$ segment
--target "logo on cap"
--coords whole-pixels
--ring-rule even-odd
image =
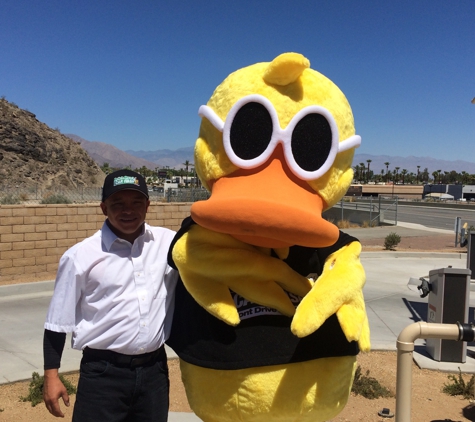
[[[137,186],[140,186],[139,181],[136,177],[128,176],[122,176],[114,178],[113,186],[117,186],[127,184],[133,184]]]

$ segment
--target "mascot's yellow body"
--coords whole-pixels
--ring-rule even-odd
[[[326,77],[311,69],[307,59],[298,53],[284,53],[269,63],[259,63],[234,72],[215,90],[207,105],[200,108],[202,122],[195,148],[195,166],[201,181],[211,192],[210,200],[194,203],[190,212],[195,223],[175,244],[171,253],[187,291],[201,307],[226,324],[237,326],[241,320],[230,290],[255,303],[275,309],[293,319],[289,328],[298,338],[305,338],[318,330],[330,316],[335,315],[347,342],[357,342],[361,351],[369,351],[369,330],[362,291],[366,276],[359,260],[360,242],[353,241],[330,254],[323,265],[323,270],[316,280],[298,274],[285,263],[290,247],[325,248],[338,241],[339,229],[322,218],[321,213],[336,203],[346,192],[353,176],[351,164],[355,148],[361,141],[355,133],[351,109],[343,93]],[[327,356],[322,358],[276,365],[247,367],[231,370],[202,367],[181,360],[182,375],[190,406],[203,421],[325,421],[337,415],[347,403],[356,366],[356,356],[347,356]],[[302,297],[296,309],[286,292]]]

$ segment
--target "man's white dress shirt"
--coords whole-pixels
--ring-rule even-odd
[[[89,347],[95,349],[110,350],[129,355],[151,352],[162,346],[169,336],[174,308],[174,296],[178,273],[167,265],[167,253],[175,233],[169,229],[145,225],[142,233],[131,245],[128,241],[118,238],[104,222],[102,229],[90,237],[70,248],[61,258],[57,274],[53,296],[49,308],[44,328],[56,332],[72,332],[72,348],[80,350]]]

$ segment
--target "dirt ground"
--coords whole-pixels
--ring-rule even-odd
[[[475,404],[459,396],[451,397],[442,392],[444,384],[450,383],[447,373],[420,369],[414,363],[413,367],[412,402],[412,422],[444,422],[475,421]],[[0,385],[0,421],[17,422],[21,421],[34,422],[52,421],[56,419],[49,414],[42,403],[33,408],[29,402],[21,402],[19,398],[28,394],[29,381],[4,385]],[[395,397],[390,398],[371,400],[359,396],[351,395],[346,408],[330,422],[379,422],[391,420],[378,416],[378,412],[385,408],[389,409],[391,413],[395,413]],[[358,362],[364,375],[369,369],[369,376],[374,377],[394,394],[396,386],[396,352],[371,351],[373,352],[358,355]],[[442,235],[423,237],[404,237],[395,250],[462,252],[463,248],[454,248],[454,239],[452,235]],[[171,389],[170,398],[170,412],[191,412],[181,380],[178,360],[169,360]],[[362,241],[364,251],[374,251],[383,250],[384,239],[370,239]],[[70,421],[75,397],[71,396],[71,408],[62,407],[66,417],[61,420]],[[66,375],[77,386],[78,373]],[[470,375],[463,375],[466,382],[470,379]]]
[[[465,247],[455,246],[455,234],[437,234],[439,235],[421,236],[401,236],[401,242],[396,246],[395,251],[404,252],[402,251],[423,252],[440,252],[467,253],[467,248]],[[373,238],[371,239],[361,239],[363,250],[368,252],[371,251],[375,252],[384,250],[384,238]]]
[[[412,401],[412,422],[475,421],[475,405],[459,396],[453,397],[441,392],[443,385],[450,382],[447,373],[419,369],[414,363],[413,370]],[[21,402],[19,398],[28,394],[28,382],[20,382],[7,385],[0,385],[0,421],[17,422],[21,421],[32,422],[43,422],[57,420],[48,413],[43,403],[34,407],[28,402]],[[395,413],[395,397],[390,398],[370,400],[352,394],[346,407],[332,422],[381,422],[389,419],[378,416],[378,412],[385,408],[389,409],[391,413]],[[369,376],[374,377],[394,394],[396,386],[396,352],[373,351],[369,353],[359,355],[358,362],[364,375],[369,370]],[[181,381],[178,359],[169,360],[171,390],[170,397],[170,411],[177,412],[190,412],[183,385]],[[66,416],[61,420],[70,421],[75,398],[72,394],[70,408],[61,407]],[[70,374],[65,377],[77,385],[78,374]],[[470,375],[463,375],[467,383]]]

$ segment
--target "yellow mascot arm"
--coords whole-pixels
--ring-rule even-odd
[[[249,300],[258,304],[275,308],[285,315],[291,316],[295,313],[295,309],[284,289],[297,295],[304,296],[311,290],[312,284],[309,280],[291,269],[288,265],[281,260],[270,256],[270,250],[264,250],[242,242],[229,235],[210,231],[198,225],[194,225],[175,244],[172,253],[173,259],[187,290],[201,306],[213,315],[231,325],[237,325],[239,321],[239,316],[231,296],[229,289]]]
[[[332,314],[336,313],[340,325],[348,341],[358,341],[361,351],[368,351],[370,347],[369,327],[362,290],[365,282],[365,273],[359,258],[361,250],[360,242],[352,242],[330,255],[327,259],[322,273],[315,283],[311,291],[306,295],[298,306],[291,325],[292,332],[299,337],[304,337],[316,331]]]

